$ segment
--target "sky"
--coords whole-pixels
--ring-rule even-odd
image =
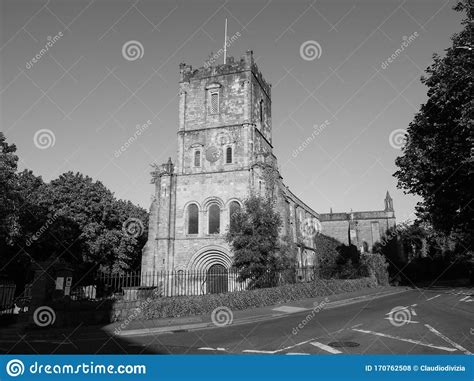
[[[419,199],[397,188],[395,159],[402,153],[404,131],[426,98],[427,89],[419,80],[432,61],[432,53],[442,54],[450,45],[451,34],[461,31],[461,15],[451,9],[456,2],[443,0],[380,0],[284,1],[280,0],[246,1],[207,1],[18,0],[0,1],[0,130],[5,133],[8,142],[16,144],[20,170],[28,168],[48,182],[66,171],[78,171],[104,183],[118,198],[127,199],[148,209],[153,189],[150,179],[151,164],[176,159],[178,116],[178,79],[180,62],[201,67],[212,52],[217,53],[224,43],[224,22],[228,19],[228,37],[240,33],[228,49],[228,56],[239,57],[251,49],[263,75],[272,85],[273,146],[284,181],[295,194],[319,213],[383,209],[386,190],[392,195],[398,222],[413,217],[414,206]],[[121,149],[128,140],[134,137],[133,143]]]

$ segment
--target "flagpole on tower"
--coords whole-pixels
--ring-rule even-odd
[[[224,64],[226,64],[227,47],[226,45],[227,41],[227,17],[225,20],[225,32],[224,49]]]

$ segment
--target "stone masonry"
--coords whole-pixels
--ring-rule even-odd
[[[348,223],[347,214],[320,215],[295,196],[284,184],[273,151],[272,140],[271,85],[266,82],[254,61],[253,52],[249,51],[238,60],[228,56],[226,64],[195,69],[185,64],[180,64],[178,145],[176,165],[170,160],[161,166],[155,166],[152,174],[155,191],[150,213],[148,241],[143,250],[142,263],[142,273],[147,273],[168,270],[195,270],[208,271],[212,268],[229,269],[232,264],[232,254],[224,236],[229,223],[231,208],[242,207],[244,200],[253,192],[275,196],[278,210],[283,218],[282,236],[290,236],[298,247],[298,263],[302,266],[311,266],[316,264],[313,235],[321,231],[347,243],[343,232]],[[358,222],[356,233],[358,245],[365,240],[371,247],[378,236],[373,235],[376,221],[381,236],[386,226],[396,223],[392,208],[383,212],[355,212],[351,223]]]

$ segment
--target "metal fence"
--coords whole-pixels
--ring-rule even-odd
[[[0,315],[7,314],[12,314],[14,310],[14,301],[16,286],[14,283],[2,283],[0,286]]]
[[[238,271],[234,269],[212,268],[206,271],[189,271],[185,270],[150,272],[133,272],[122,274],[116,274],[99,272],[86,283],[76,284],[71,291],[71,298],[76,299],[100,299],[115,296],[122,296],[126,300],[133,300],[150,296],[166,297],[223,293],[241,291],[253,288],[266,288],[291,283],[312,281],[315,276],[315,269],[311,267],[288,270],[284,272],[262,274],[257,280],[247,280],[243,282],[239,280]]]

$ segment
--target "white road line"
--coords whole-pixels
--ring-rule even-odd
[[[473,354],[460,345],[450,339],[441,333],[431,326],[427,324],[424,325],[430,330],[430,331],[450,344],[454,347],[463,352],[466,354]]]
[[[197,349],[199,350],[214,351],[225,351],[225,348],[216,348],[206,347],[202,347]]]
[[[268,354],[272,354],[276,353],[276,351],[272,351],[258,350],[244,350],[241,352],[246,353],[255,353]]]
[[[358,329],[352,329],[355,331],[374,335],[384,337],[401,341],[408,342],[414,344],[442,350],[450,352],[453,352],[457,350],[454,348],[443,347],[421,342],[416,340],[403,338],[382,333]]]
[[[411,313],[413,316],[417,316],[417,314],[413,308],[411,309]]]
[[[342,352],[331,347],[327,345],[317,342],[311,342],[310,344],[323,350],[333,354],[341,354]]]
[[[428,299],[425,300],[428,301],[429,301],[434,299],[442,295],[440,294],[437,295],[432,297]]]
[[[466,296],[459,301],[461,301],[470,302],[474,300],[469,298],[471,297],[469,296],[470,295]]]
[[[286,355],[310,355],[307,353],[286,353]]]

